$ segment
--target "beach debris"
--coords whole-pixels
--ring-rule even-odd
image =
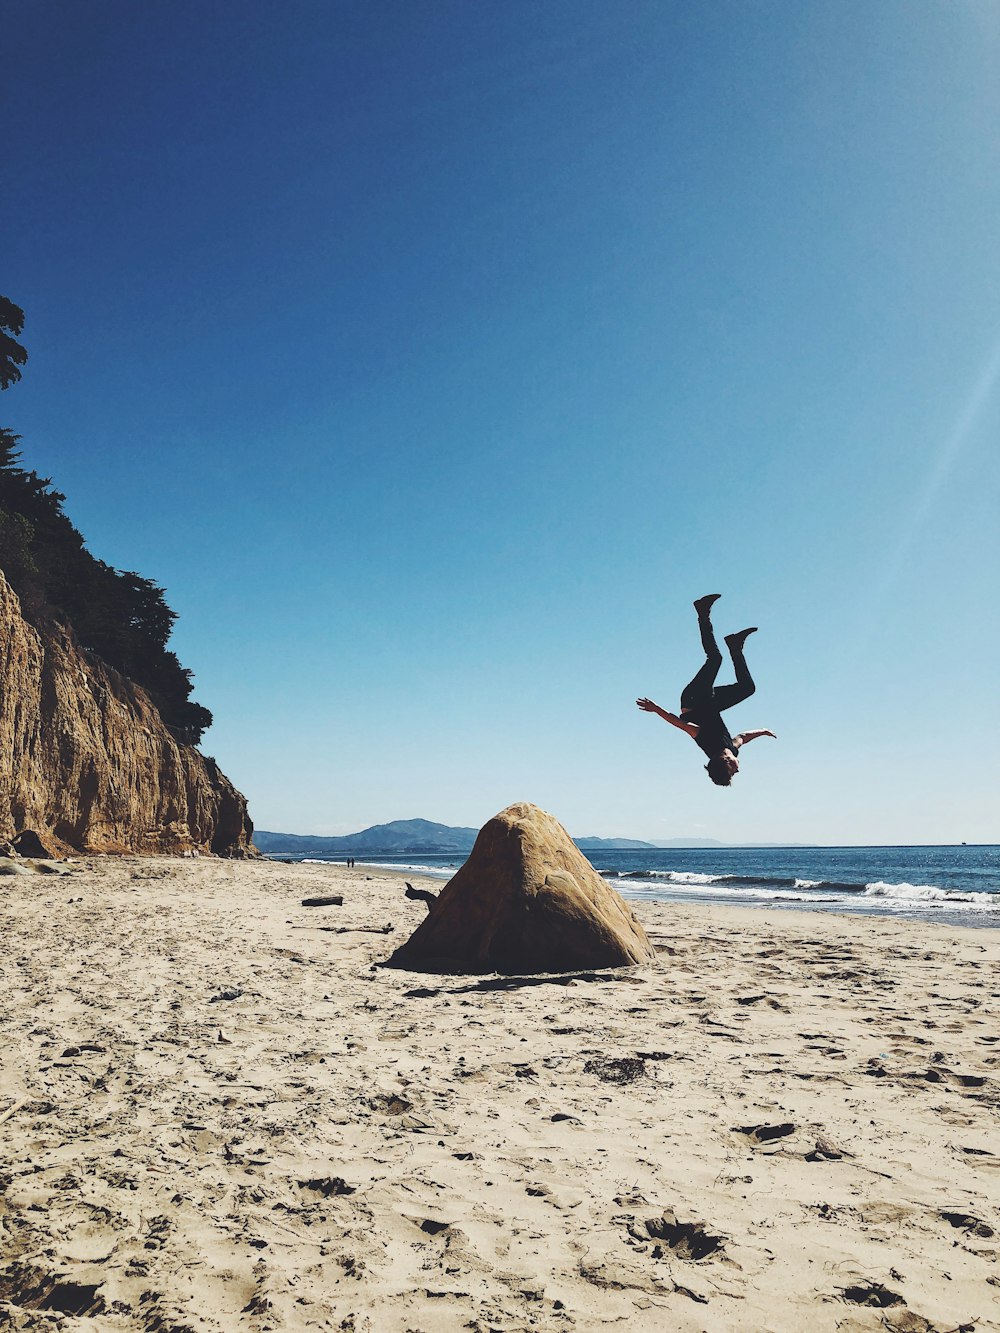
[[[608,968],[654,963],[657,957],[643,929],[624,900],[596,872],[554,817],[529,803],[516,803],[495,816],[479,832],[471,855],[429,907],[428,916],[387,961],[390,966],[433,972],[563,973],[588,968]]]
[[[672,1257],[695,1262],[724,1252],[724,1237],[709,1232],[705,1224],[699,1220],[681,1221],[673,1209],[665,1209],[661,1216],[634,1222],[628,1227],[629,1235],[641,1244],[646,1244],[651,1241],[664,1243],[653,1247],[653,1257],[662,1258],[664,1249],[669,1250]]]
[[[405,897],[412,900],[423,901],[427,905],[428,911],[437,900],[438,895],[428,890],[415,888],[410,882],[404,881],[405,885]]]
[[[369,933],[382,935],[386,935],[394,932],[395,927],[392,923],[388,923],[380,927],[368,927],[364,926],[354,927],[339,926],[335,927],[330,926],[318,927],[317,929],[330,933],[342,934],[351,933]]]
[[[244,993],[242,989],[233,987],[226,989],[209,998],[209,1003],[215,1003],[235,1000],[243,996]]]
[[[604,1082],[619,1084],[631,1083],[647,1076],[646,1064],[642,1058],[634,1057],[615,1058],[609,1057],[596,1057],[587,1061],[584,1067],[584,1072],[594,1074]]]
[[[16,1113],[31,1102],[31,1098],[23,1098],[10,1105],[4,1112],[0,1113],[0,1125],[13,1117]]]
[[[343,906],[343,895],[325,895],[321,896],[309,897],[301,900],[301,906],[306,907]]]

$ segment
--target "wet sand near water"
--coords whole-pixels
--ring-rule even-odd
[[[659,967],[557,978],[440,977],[375,968],[424,916],[424,905],[403,897],[404,875],[365,867],[99,858],[76,862],[72,874],[0,879],[0,1329],[157,1331],[342,1329],[362,1333],[542,1330],[1000,1330],[1000,933],[878,919],[646,903],[634,905],[659,951]],[[338,894],[344,905],[305,909],[301,898]]]

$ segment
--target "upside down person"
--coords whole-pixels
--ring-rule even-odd
[[[723,660],[716,642],[711,620],[711,607],[721,594],[709,594],[694,601],[706,659],[705,663],[681,694],[679,717],[665,710],[645,697],[636,701],[639,708],[656,714],[691,737],[709,758],[705,769],[715,785],[728,786],[739,769],[738,752],[742,746],[761,736],[776,737],[771,730],[753,730],[731,736],[720,714],[753,695],[755,687],[744,657],[744,644],[749,635],[757,631],[755,626],[724,637],[735,669],[736,681],[731,685],[716,687],[714,683]]]

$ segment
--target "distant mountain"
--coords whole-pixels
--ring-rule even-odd
[[[254,845],[266,855],[323,856],[368,856],[378,854],[407,855],[465,855],[471,851],[479,829],[454,827],[420,819],[393,821],[371,827],[356,833],[335,837],[289,834],[259,830],[254,832]],[[573,840],[582,851],[649,850],[664,848],[719,848],[735,846],[712,839],[675,839],[656,843],[624,838],[581,837]],[[742,844],[757,846],[773,846],[782,844]]]
[[[641,849],[654,849],[656,845],[650,842],[621,838],[582,837],[573,839],[574,843],[582,850],[618,850]]]
[[[286,834],[257,830],[254,835],[254,842],[258,849],[266,854],[314,855],[319,856],[335,854],[356,855],[377,853],[408,854],[433,854],[468,853],[472,848],[479,829],[447,826],[421,819],[395,821],[374,826],[353,834],[335,837]]]
[[[692,839],[679,838],[650,844],[658,849],[750,849],[773,848],[791,848],[810,847],[815,844],[807,844],[788,842],[751,842],[729,843],[714,839]]]
[[[254,842],[258,849],[268,855],[324,856],[335,855],[409,854],[420,855],[466,854],[472,850],[479,829],[447,826],[421,819],[395,821],[374,826],[353,834],[335,837],[287,834],[260,830],[255,831]],[[619,850],[652,848],[654,844],[634,840],[590,837],[574,840],[582,850]]]
[[[707,838],[700,839],[690,838],[676,838],[651,844],[660,849],[668,849],[675,848],[682,849],[720,848],[734,845],[727,844],[719,840]]]

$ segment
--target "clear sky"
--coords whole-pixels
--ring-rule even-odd
[[[248,797],[259,828],[332,834],[409,816],[476,826],[514,799],[546,806],[575,834],[849,843],[997,841],[1000,537],[1000,7],[992,0],[780,0],[702,5],[640,0],[290,0],[33,0],[5,16],[2,291],[27,311],[25,380],[0,399],[0,421],[24,435],[25,462],[54,478],[95,555],[159,581],[180,617],[173,644],[217,719],[203,744]],[[731,789],[714,788],[691,741],[633,704],[643,694],[670,708],[700,659],[691,599],[720,590],[719,631],[760,625],[747,650],[759,692],[730,716],[732,728],[771,727],[780,739],[754,742]]]

